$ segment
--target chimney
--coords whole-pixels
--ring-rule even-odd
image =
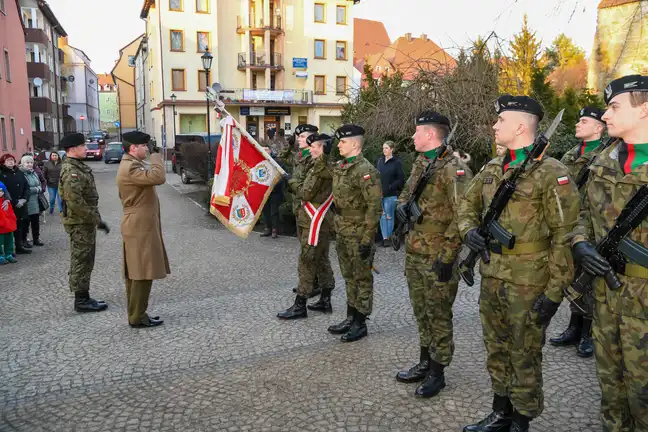
[[[428,37],[427,34],[422,34],[421,37],[422,40],[426,42],[428,41]]]
[[[409,43],[410,42],[412,41],[412,34],[410,33],[406,33],[405,36]]]

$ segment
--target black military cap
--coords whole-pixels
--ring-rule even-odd
[[[326,134],[314,134],[309,136],[306,140],[307,144],[310,146],[315,142],[320,141],[324,141],[323,147],[323,151],[325,154],[329,154],[332,148],[333,137]]]
[[[318,127],[315,126],[310,124],[300,124],[302,125],[298,125],[295,129],[295,135],[298,136],[305,132],[309,132],[316,133],[318,132]]]
[[[629,75],[612,81],[605,89],[604,94],[605,103],[609,104],[614,97],[622,93],[631,92],[648,92],[648,76],[634,75]]]
[[[498,97],[495,103],[495,107],[497,114],[506,111],[516,111],[529,113],[535,115],[541,120],[544,116],[543,110],[540,104],[535,100],[527,96],[514,96],[507,94]]]
[[[582,108],[580,112],[580,117],[589,117],[599,121],[605,123],[603,119],[602,118],[605,113],[605,110],[602,110],[597,107],[591,106],[587,106],[583,108]]]
[[[72,133],[74,134],[67,135],[62,138],[59,144],[59,147],[65,150],[71,148],[83,145],[87,142],[84,135],[80,133]]]
[[[415,125],[439,124],[444,125],[450,127],[450,122],[448,118],[435,111],[428,110],[420,113],[417,117],[415,121]]]
[[[148,134],[138,131],[125,132],[127,133],[122,134],[122,139],[127,142],[131,144],[148,144],[151,138]]]
[[[342,126],[336,130],[335,134],[335,138],[339,139],[352,137],[359,136],[364,136],[365,130],[360,126],[351,124],[347,124]]]

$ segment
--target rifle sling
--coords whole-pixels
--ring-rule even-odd
[[[448,226],[440,225],[440,224],[427,221],[428,222],[424,222],[420,224],[414,224],[412,231],[422,232],[423,233],[437,233],[441,234],[446,232]]]
[[[550,248],[550,241],[548,239],[532,243],[516,243],[513,249],[509,249],[497,242],[492,242],[489,244],[491,252],[498,254],[505,255],[519,255],[530,254],[539,252],[547,250]]]
[[[625,265],[625,270],[623,274],[626,276],[644,279],[648,279],[648,268],[635,264],[629,263]]]

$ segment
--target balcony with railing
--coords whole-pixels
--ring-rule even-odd
[[[268,23],[264,22],[263,16],[256,20],[255,14],[249,14],[247,23],[244,16],[237,16],[237,33],[242,34],[248,31],[250,32],[252,36],[263,36],[266,30],[270,31],[271,37],[275,37],[283,33],[282,20],[281,15],[271,15]]]
[[[45,113],[52,114],[52,100],[47,97],[30,97],[30,109],[32,113]]]
[[[25,28],[25,42],[29,43],[33,43],[45,45],[49,45],[49,40],[48,36],[43,29],[37,28]]]
[[[27,62],[27,72],[29,78],[40,78],[46,80],[50,80],[51,76],[50,68],[46,63],[36,62]]]
[[[271,53],[269,57],[267,56],[265,52],[252,52],[248,53],[238,53],[238,69],[241,70],[249,69],[256,70],[270,69],[277,70],[284,70],[281,53]]]
[[[274,90],[266,89],[223,89],[220,94],[225,103],[242,104],[270,104],[307,105],[313,104],[313,92],[309,90],[293,89]]]

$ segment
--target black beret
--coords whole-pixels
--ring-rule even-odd
[[[648,92],[648,76],[634,75],[629,75],[612,81],[605,89],[604,94],[605,103],[609,104],[614,97],[622,93],[629,92]]]
[[[59,147],[63,149],[67,149],[83,145],[87,142],[84,135],[80,133],[73,133],[65,136],[60,140]]]
[[[415,125],[439,124],[444,125],[450,127],[450,122],[448,118],[435,111],[424,111],[418,115],[415,121]]]
[[[122,134],[122,139],[127,142],[131,144],[148,144],[151,138],[148,134],[138,131],[131,131]]]
[[[586,106],[580,110],[580,117],[590,117],[601,122],[605,123],[603,119],[602,118],[605,113],[605,110],[602,110],[597,107],[591,106]]]
[[[506,111],[515,111],[524,112],[535,115],[541,120],[544,116],[543,110],[540,104],[535,100],[527,96],[514,96],[507,94],[498,97],[495,103],[495,107],[497,114]]]
[[[364,136],[365,130],[360,126],[351,124],[347,124],[342,126],[336,130],[335,135],[337,139],[347,138],[357,136]]]
[[[309,132],[316,133],[318,132],[318,127],[315,126],[310,124],[300,124],[302,125],[298,125],[295,129],[295,135],[298,136],[305,132]]]
[[[318,134],[317,133],[307,137],[306,142],[309,146],[313,143],[319,141],[325,141],[332,140],[332,137],[326,134]]]

